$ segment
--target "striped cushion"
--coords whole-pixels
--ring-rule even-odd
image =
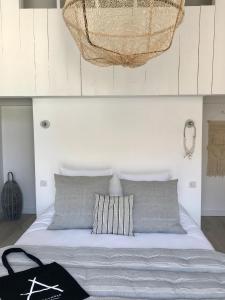
[[[96,194],[96,199],[94,213],[94,217],[93,232],[91,233],[98,234],[105,234],[128,235],[133,235],[133,195],[129,196],[116,196],[102,195]]]

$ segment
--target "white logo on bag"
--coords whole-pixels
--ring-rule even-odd
[[[27,300],[31,299],[31,296],[34,294],[43,292],[49,290],[54,290],[62,293],[64,292],[63,290],[59,288],[59,285],[49,286],[39,282],[36,280],[36,276],[33,280],[27,280],[32,283],[31,286],[30,291],[29,293],[21,294],[19,295],[22,296],[27,296]],[[34,289],[35,285],[38,285],[42,287],[42,289],[33,291],[35,290]]]

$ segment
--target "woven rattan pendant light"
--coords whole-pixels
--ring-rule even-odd
[[[150,59],[164,52],[170,48],[173,38],[176,29],[183,19],[184,13],[184,0],[66,0],[63,12],[64,19],[79,48],[84,59],[96,65],[101,66],[119,65],[131,67],[136,67],[144,64]]]

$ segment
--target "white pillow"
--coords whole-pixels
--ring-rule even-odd
[[[61,167],[59,171],[61,175],[68,176],[88,176],[92,177],[99,176],[109,176],[113,175],[112,179],[110,181],[109,192],[111,196],[122,196],[122,190],[121,186],[120,181],[117,175],[113,174],[113,170],[110,168],[94,169],[84,169],[86,168],[80,169]]]
[[[122,179],[134,181],[167,181],[171,179],[170,172],[168,171],[155,172],[147,173],[132,173],[120,171],[120,172],[114,174],[110,182],[110,189],[109,191],[111,196],[123,196],[123,193],[121,184],[120,179]]]
[[[110,196],[123,196],[122,188],[119,177],[118,178],[117,174],[114,174],[111,180],[110,179],[110,183],[109,190]]]
[[[113,175],[113,170],[110,168],[102,168],[96,169],[92,168],[88,169],[82,168],[72,168],[60,167],[59,171],[60,173],[60,175],[69,176],[87,176],[91,177],[102,176],[109,176]]]
[[[125,172],[121,171],[118,176],[119,176],[120,179],[122,179],[134,181],[167,181],[171,179],[170,173],[169,171],[153,172],[135,173],[129,172]]]

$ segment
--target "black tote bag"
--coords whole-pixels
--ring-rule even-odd
[[[2,263],[8,271],[9,275],[0,278],[0,299],[3,300],[71,300],[82,300],[88,298],[89,296],[67,271],[61,266],[55,262],[44,265],[39,259],[20,248],[12,248],[5,251],[2,256]],[[11,267],[6,256],[12,253],[23,253],[30,259],[37,263],[38,267],[15,273]]]

